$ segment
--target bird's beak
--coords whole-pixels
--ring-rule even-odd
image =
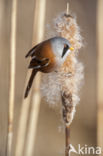
[[[70,47],[70,50],[73,51],[75,49],[72,47]]]

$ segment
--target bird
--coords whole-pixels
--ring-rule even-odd
[[[54,71],[56,72],[63,64],[70,52],[74,50],[74,48],[73,48],[68,40],[62,37],[56,36],[57,37],[53,37],[47,40],[43,41],[40,43],[36,45],[27,53],[26,58],[31,57],[30,63],[28,67],[30,69],[32,69],[32,72],[29,80],[25,91],[24,97],[25,99],[28,95],[33,83],[34,78],[37,73],[38,72],[49,73]]]

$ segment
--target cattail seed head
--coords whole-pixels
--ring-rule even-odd
[[[65,123],[68,125],[72,122],[75,112],[76,108],[75,110],[76,105],[79,101],[78,91],[79,91],[83,77],[83,65],[77,59],[77,55],[79,51],[83,44],[82,43],[82,38],[80,34],[80,29],[78,25],[77,26],[76,18],[75,18],[71,16],[67,17],[62,13],[55,19],[53,24],[55,29],[55,35],[63,37],[67,39],[71,44],[74,49],[74,51],[70,53],[62,66],[59,70],[58,72],[54,72],[42,75],[42,80],[41,87],[42,95],[46,97],[47,102],[52,105],[52,104],[56,104],[61,102],[59,101],[62,100],[63,118]]]

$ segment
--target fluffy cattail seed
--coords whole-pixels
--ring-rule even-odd
[[[47,100],[51,105],[59,103],[62,98],[63,115],[63,118],[66,125],[70,125],[70,124],[72,121],[74,116],[76,104],[79,102],[78,92],[81,86],[81,84],[83,77],[83,65],[77,59],[77,55],[79,50],[82,46],[82,38],[80,34],[80,30],[78,26],[75,18],[71,16],[65,16],[63,12],[62,14],[59,15],[54,21],[55,35],[63,37],[70,41],[71,44],[74,49],[74,51],[69,55],[61,68],[57,73],[55,72],[54,72],[47,74],[43,74],[42,82],[44,82],[41,85],[42,95],[46,97]],[[54,36],[50,36],[48,37],[52,37]]]

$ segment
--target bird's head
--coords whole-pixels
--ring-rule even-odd
[[[66,58],[69,54],[70,52],[74,50],[74,48],[72,48],[70,43],[67,39],[60,37],[53,37],[55,38],[51,38],[50,40],[52,48],[53,51],[56,57],[56,61],[60,64],[63,64],[66,59]]]

